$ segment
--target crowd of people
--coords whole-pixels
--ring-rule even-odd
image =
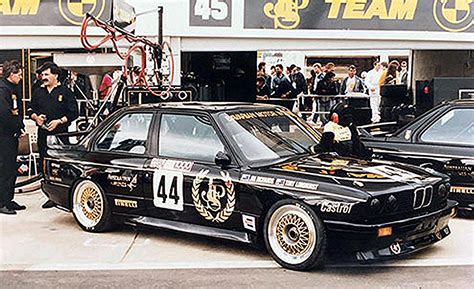
[[[357,67],[354,65],[347,66],[347,75],[341,79],[337,79],[335,72],[336,65],[330,62],[323,66],[321,63],[314,63],[310,71],[310,76],[306,79],[300,68],[293,64],[286,68],[285,74],[283,65],[278,64],[270,68],[270,75],[266,71],[266,63],[262,62],[258,64],[256,87],[256,100],[266,100],[270,98],[295,98],[300,95],[313,95],[317,101],[306,101],[298,105],[304,110],[310,110],[318,112],[328,112],[330,108],[335,102],[330,96],[343,95],[347,95],[359,93],[368,95],[372,114],[371,119],[372,123],[376,123],[380,121],[380,103],[381,101],[380,88],[385,85],[407,84],[408,73],[406,61],[402,61],[401,65],[398,61],[394,60],[389,63],[376,61],[373,63],[373,67],[369,72],[364,71],[358,75]],[[317,117],[317,115],[313,115],[311,118]]]

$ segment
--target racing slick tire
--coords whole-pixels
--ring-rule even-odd
[[[112,227],[111,212],[105,195],[102,189],[95,183],[89,180],[83,180],[76,185],[72,193],[72,210],[76,221],[83,230],[90,232],[103,232],[108,230]]]
[[[319,217],[315,214],[313,210],[303,203],[293,200],[283,200],[274,204],[267,213],[264,223],[264,239],[266,247],[272,257],[283,267],[288,269],[301,271],[310,270],[317,267],[322,267],[325,257],[327,240],[325,228]]]

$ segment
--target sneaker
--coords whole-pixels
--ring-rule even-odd
[[[43,209],[46,209],[54,207],[55,204],[50,200],[49,200],[45,202],[42,206]]]
[[[11,201],[6,207],[10,209],[10,210],[14,210],[16,211],[21,210],[25,210],[26,208],[26,206],[22,205],[20,205],[14,201]]]
[[[5,206],[1,207],[0,208],[0,213],[5,214],[12,215],[16,214],[16,211],[10,209]]]

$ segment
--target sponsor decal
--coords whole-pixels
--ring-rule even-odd
[[[194,162],[190,161],[175,160],[167,159],[153,158],[150,164],[150,168],[155,168],[161,170],[177,171],[184,172],[191,172],[192,168],[193,168]]]
[[[50,173],[49,180],[58,182],[62,182],[62,178],[61,178],[59,170],[60,170],[60,166],[58,163],[54,163],[54,162],[50,164]]]
[[[297,183],[296,181],[295,187],[298,188],[310,190],[317,190],[319,186],[319,184],[310,183],[306,182],[302,182],[298,181]]]
[[[353,206],[355,204],[351,203],[337,202],[325,200],[323,200],[318,202],[318,203],[320,207],[320,211],[326,213],[349,214],[350,214]]]
[[[10,0],[6,1],[0,1],[0,14],[7,15],[36,15],[38,12],[39,7],[40,3],[40,0],[31,0],[27,1],[21,0],[15,0],[11,1]]]
[[[250,216],[243,214],[242,217],[243,224],[244,228],[249,230],[256,231],[256,226],[255,217],[251,216]]]
[[[82,20],[87,13],[92,14],[99,18],[103,13],[105,8],[106,0],[58,0],[59,2],[58,4],[60,13],[65,20],[74,25],[82,25]]]
[[[154,197],[153,202],[154,206],[161,208],[180,211],[184,210],[183,183],[183,173],[178,171],[158,170],[154,172],[153,179],[153,193]]]
[[[389,247],[389,249],[393,254],[397,255],[401,253],[401,247],[400,243],[396,242],[392,243]]]
[[[248,182],[258,184],[262,184],[273,185],[291,187],[295,187],[295,186],[297,182],[293,180],[291,180],[280,178],[276,179],[271,177],[266,177],[254,175],[247,174],[243,174],[240,179],[240,180],[244,182]],[[300,188],[304,189],[317,188],[318,185],[312,184],[310,183],[300,182]]]
[[[433,7],[433,12],[434,18],[437,24],[442,28],[447,31],[452,32],[460,32],[469,29],[474,23],[474,13],[473,9],[472,0],[434,0]]]
[[[468,194],[474,194],[474,187],[470,187],[456,186],[452,186],[450,187],[450,191],[451,193]]]
[[[228,114],[227,120],[230,121],[234,120],[235,121],[247,120],[251,119],[262,118],[274,117],[285,116],[285,112],[277,110],[272,110],[270,111],[258,111],[246,112],[242,113]]]
[[[121,207],[134,208],[138,208],[138,204],[137,201],[129,200],[118,199],[114,199],[115,206]]]
[[[264,13],[267,17],[271,18],[274,22],[274,28],[277,29],[279,28],[284,29],[293,29],[299,26],[300,20],[299,10],[305,9],[309,5],[309,0],[301,0],[303,1],[295,0],[277,0],[276,3],[269,2],[264,5]]]
[[[235,202],[236,204],[234,185],[228,172],[220,172],[222,179],[218,179],[207,177],[209,170],[201,170],[197,175],[193,181],[192,188],[192,196],[195,207],[199,214],[207,220],[218,223],[224,223],[231,215],[235,208]],[[207,188],[207,190],[203,190],[203,188]]]
[[[305,171],[305,170],[300,168],[296,165],[292,164],[286,164],[281,167],[283,170],[298,171]]]
[[[383,176],[387,178],[389,178],[396,181],[412,181],[417,183],[421,183],[421,176],[418,175],[405,170],[394,167],[383,165],[379,165],[381,166],[370,167],[365,169],[365,170],[374,174]]]
[[[124,188],[128,188],[130,192],[138,186],[138,176],[136,173],[132,178],[131,176],[117,175],[109,174],[108,176],[107,174],[107,179],[112,186]]]
[[[472,166],[453,165],[445,165],[444,168],[445,171],[452,174],[455,173],[456,175],[463,176],[474,176],[474,171]]]

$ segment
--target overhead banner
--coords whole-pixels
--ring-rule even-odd
[[[109,20],[112,9],[112,0],[0,0],[0,26],[77,26],[81,25],[84,14],[89,13],[103,20]]]
[[[453,32],[474,32],[474,0],[346,0],[245,0],[245,11],[244,28],[296,30],[297,29],[356,30],[444,31]]]

